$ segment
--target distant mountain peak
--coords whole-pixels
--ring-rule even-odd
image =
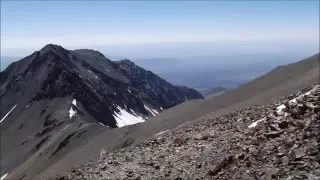
[[[58,50],[59,51],[60,50],[64,50],[62,51],[67,50],[62,47],[63,46],[52,44],[48,44],[44,46],[40,51],[45,51]]]
[[[37,51],[36,56],[43,55],[41,56],[50,54],[54,56],[56,55],[60,57],[62,59],[68,59],[68,57],[67,57],[69,53],[69,51],[61,46],[53,44],[49,44],[45,45],[40,51]],[[41,59],[43,59],[42,57]],[[46,57],[45,59],[47,59]]]

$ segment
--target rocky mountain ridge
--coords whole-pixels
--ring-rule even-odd
[[[6,137],[1,139],[1,161],[0,174],[10,173],[8,179],[13,171],[19,171],[18,179],[22,178],[35,167],[44,168],[40,163],[53,163],[68,152],[67,148],[73,148],[82,143],[81,138],[96,135],[102,132],[147,121],[151,117],[155,116],[166,109],[191,99],[202,98],[201,94],[193,90],[189,93],[182,88],[174,86],[164,80],[158,76],[131,63],[132,69],[123,70],[119,64],[108,59],[97,51],[85,49],[79,50],[69,50],[57,45],[48,44],[40,50],[8,66],[4,71],[0,72],[0,119],[1,137]],[[134,79],[133,74],[142,74]],[[67,145],[76,141],[73,147]]]
[[[186,93],[178,87],[172,85],[151,72],[143,69],[128,60],[123,63],[113,62],[104,57],[101,53],[91,50],[80,50],[70,51],[65,49],[60,46],[50,44],[26,58],[9,66],[5,71],[0,73],[0,83],[1,81],[0,95],[4,100],[10,93],[16,97],[9,100],[17,101],[21,96],[25,96],[25,91],[31,89],[28,96],[32,97],[28,102],[30,105],[34,101],[70,96],[82,103],[84,107],[97,121],[113,128],[118,126],[114,116],[114,112],[119,112],[122,108],[129,112],[133,111],[145,118],[158,112],[190,99],[199,98],[203,98],[197,91],[191,90]],[[124,69],[126,64],[129,64],[131,68]],[[10,107],[2,107],[5,110]],[[10,91],[15,88],[15,92]],[[150,111],[147,109],[154,109]]]

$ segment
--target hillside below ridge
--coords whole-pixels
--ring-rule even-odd
[[[142,143],[110,153],[101,151],[100,158],[65,172],[58,176],[51,177],[51,179],[175,179],[292,179],[310,179],[314,180],[320,178],[320,83],[300,90],[290,95],[281,98],[268,105],[254,105],[221,116],[183,124],[177,128],[159,133]]]

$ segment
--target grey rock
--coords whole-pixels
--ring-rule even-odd
[[[303,149],[299,148],[301,149],[297,149],[293,150],[292,155],[292,156],[295,160],[299,160],[303,157],[307,155],[306,154]]]

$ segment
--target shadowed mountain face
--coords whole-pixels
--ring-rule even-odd
[[[189,99],[198,99],[200,98],[199,94],[196,90],[192,89],[182,86],[174,86],[169,83],[163,79],[159,77],[150,71],[147,71],[140,67],[135,65],[134,63],[128,60],[124,60],[115,62],[118,66],[120,70],[124,75],[128,77],[134,86],[145,94],[141,98],[146,100],[152,105],[157,107],[162,104],[166,108],[170,107],[176,104],[175,102],[183,102]],[[147,98],[151,96],[151,99]]]
[[[201,94],[194,90],[184,87],[176,87],[156,75],[137,66],[130,61],[112,62],[99,52],[85,49],[71,51],[59,46],[50,44],[30,55],[8,66],[4,71],[0,72],[1,130],[1,136],[6,138],[1,140],[1,173],[11,170],[19,165],[23,169],[38,161],[29,157],[45,154],[49,159],[57,154],[74,137],[78,137],[86,133],[92,125],[105,129],[120,127],[146,121],[151,116],[155,116],[161,111],[181,103],[187,100],[202,98]]]
[[[144,106],[149,106],[157,111],[168,108],[190,99],[203,98],[198,92],[184,87],[176,87],[149,71],[144,70],[128,60],[116,62],[112,62],[104,57],[101,53],[91,50],[81,50],[69,51],[59,46],[53,45],[47,45],[40,51],[38,51],[18,62],[11,64],[5,71],[0,74],[0,78],[1,88],[0,97],[14,102],[21,98],[26,99],[29,105],[36,101],[61,97],[72,97],[81,103],[85,108],[97,121],[102,123],[111,127],[117,127],[117,123],[113,117],[114,113],[119,111],[118,106],[127,110],[132,110],[144,116],[152,115]]]

